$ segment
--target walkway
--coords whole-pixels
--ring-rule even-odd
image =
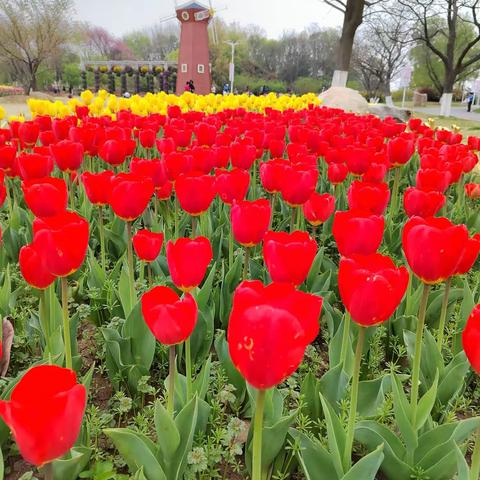
[[[476,121],[480,122],[480,113],[471,112],[467,112],[466,106],[452,106],[451,113],[451,117],[467,120]],[[415,107],[410,110],[414,113],[416,112],[423,113],[429,115],[433,115],[437,116],[440,115],[440,106],[436,107]],[[474,109],[478,109],[478,106],[475,106]]]

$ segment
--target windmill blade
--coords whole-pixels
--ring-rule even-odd
[[[211,22],[213,37],[213,43],[216,45],[218,42],[218,38],[216,26],[216,21],[214,15],[214,10],[213,8],[212,1],[210,0],[209,1],[210,14],[212,18]]]
[[[163,23],[173,19],[177,18],[176,15],[171,15],[164,17],[159,20],[159,23]]]

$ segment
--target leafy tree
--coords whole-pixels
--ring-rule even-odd
[[[61,46],[65,44],[69,37],[70,25],[73,6],[72,0],[0,0],[0,55],[9,65],[14,75],[24,86],[26,92],[37,89],[37,75],[40,67],[57,54]]]

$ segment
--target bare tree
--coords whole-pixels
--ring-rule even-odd
[[[336,58],[336,67],[332,81],[332,86],[346,86],[348,75],[352,54],[354,40],[358,27],[362,24],[365,14],[365,10],[381,2],[383,0],[322,0],[328,5],[341,12],[344,17],[341,36],[338,46]]]
[[[67,41],[69,34],[69,24],[73,7],[73,0],[0,0],[0,54],[11,66],[13,71],[24,86],[27,93],[31,90],[37,90],[37,73],[40,66],[55,55],[60,47]]]
[[[480,20],[478,16],[480,12],[480,0],[398,0],[398,4],[402,6],[415,21],[416,26],[413,31],[413,40],[423,44],[443,63],[444,71],[442,82],[443,90],[443,98],[441,108],[441,115],[450,116],[453,88],[459,76],[480,62]],[[469,28],[465,39],[465,26]]]
[[[84,33],[87,50],[89,50],[91,56],[109,60],[123,60],[132,59],[134,55],[123,41],[114,37],[105,29],[101,27],[84,24]]]
[[[398,15],[391,15],[386,11],[382,11],[368,18],[361,30],[359,40],[356,45],[353,63],[360,76],[362,82],[369,95],[376,96],[380,94],[385,96],[387,103],[391,103],[391,95],[390,86],[392,81],[398,74],[401,68],[406,64],[409,51],[411,25]]]

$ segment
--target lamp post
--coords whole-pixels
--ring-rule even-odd
[[[234,63],[235,47],[240,42],[229,41],[225,41],[226,44],[230,45],[231,49],[231,61],[229,67],[229,71],[230,91],[232,93],[234,93],[234,74],[235,76],[234,67]]]

